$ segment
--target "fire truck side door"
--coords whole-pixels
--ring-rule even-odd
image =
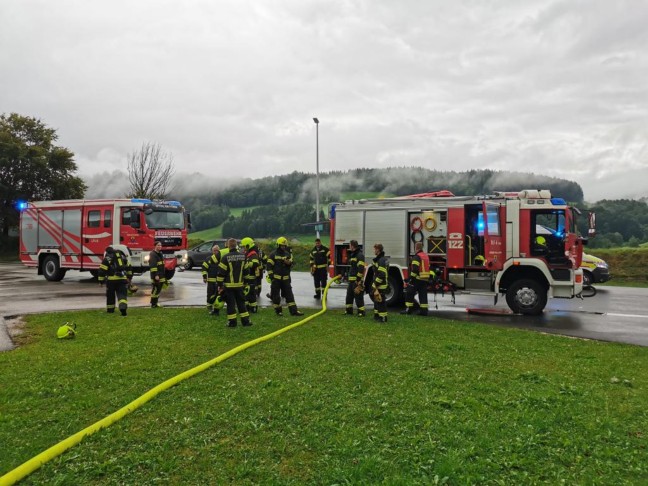
[[[506,252],[505,239],[505,234],[502,228],[502,221],[504,218],[504,208],[498,203],[483,201],[482,206],[484,225],[484,250],[485,264],[488,269],[496,271],[501,270],[504,264]]]
[[[565,234],[564,239],[564,251],[568,259],[572,261],[573,268],[579,268],[582,262],[583,246],[583,240],[578,235],[576,231],[576,225],[575,216],[571,209],[565,210],[565,226],[564,230]]]
[[[98,206],[83,206],[81,227],[82,229],[82,244],[83,248],[82,265],[85,268],[97,268],[102,261],[105,248],[113,243],[112,238],[112,218],[114,217],[112,205]]]

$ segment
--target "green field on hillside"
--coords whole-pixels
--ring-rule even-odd
[[[242,352],[173,387],[113,425],[94,434],[34,472],[23,484],[462,484],[645,484],[648,474],[648,348],[612,343],[596,342],[482,324],[395,315],[384,325],[331,311],[303,325]],[[235,347],[298,321],[295,317],[276,318],[272,309],[260,309],[251,328],[225,328],[225,317],[211,318],[203,308],[136,308],[125,318],[96,310],[29,316],[18,350],[0,353],[0,476],[53,445],[123,407],[163,381],[210,360]],[[76,340],[56,340],[56,328],[65,321],[78,323]]]
[[[341,197],[342,201],[353,200],[368,199],[387,198],[396,196],[392,193],[374,192],[353,191],[355,192],[345,192],[341,193]]]

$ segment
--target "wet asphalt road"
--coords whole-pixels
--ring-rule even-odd
[[[611,341],[648,346],[648,289],[616,287],[598,287],[598,293],[595,297],[584,299],[550,299],[545,312],[540,316],[522,316],[510,314],[503,298],[494,307],[492,298],[458,294],[454,305],[449,296],[438,296],[436,308],[431,296],[430,315],[463,321],[482,322],[490,324],[606,341]],[[105,292],[87,272],[69,271],[61,282],[48,282],[33,269],[26,268],[21,263],[1,263],[0,268],[0,316],[7,317],[30,313],[36,313],[76,309],[103,308],[105,304]],[[204,306],[206,289],[198,270],[177,272],[170,287],[162,293],[160,303],[167,306]],[[310,274],[296,271],[293,275],[293,287],[298,307],[309,308],[321,307],[313,298],[313,286]],[[148,306],[150,289],[148,275],[135,276],[133,282],[140,287],[140,291],[129,299],[129,307]],[[343,309],[346,289],[343,285],[333,285],[329,291],[328,309]],[[498,310],[497,315],[470,314],[466,308]],[[272,305],[265,296],[269,286],[264,283],[264,288],[259,303],[263,308]],[[0,350],[3,349],[3,334],[6,343],[6,331],[0,321]],[[366,298],[367,308],[371,309],[371,301]]]

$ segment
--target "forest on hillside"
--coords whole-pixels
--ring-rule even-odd
[[[645,201],[625,200],[603,200],[589,206],[583,200],[583,189],[575,182],[529,173],[476,170],[465,172],[437,171],[420,168],[392,168],[388,169],[358,169],[320,174],[320,220],[324,220],[328,203],[343,200],[346,193],[361,192],[398,196],[446,189],[457,195],[491,194],[495,191],[515,191],[523,189],[549,189],[553,195],[564,198],[582,210],[596,211],[598,236],[589,242],[589,248],[603,248],[623,246],[635,246],[648,241],[648,206]],[[310,234],[314,228],[302,225],[315,221],[316,178],[314,174],[294,172],[286,175],[244,180],[230,187],[198,193],[174,194],[192,212],[193,230],[198,231],[223,224],[223,234],[234,235],[244,234],[254,237],[264,237],[282,234]],[[249,208],[236,217],[230,214],[230,208]]]

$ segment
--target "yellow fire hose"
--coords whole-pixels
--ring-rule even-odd
[[[276,331],[247,342],[215,358],[167,380],[153,388],[117,411],[58,443],[4,475],[0,477],[0,486],[13,485],[45,464],[80,442],[85,438],[111,425],[142,406],[162,392],[183,381],[249,348],[304,324],[326,312],[326,298],[330,285],[335,281],[339,280],[339,276],[329,281],[324,291],[322,302],[322,309],[318,312],[299,321]]]

